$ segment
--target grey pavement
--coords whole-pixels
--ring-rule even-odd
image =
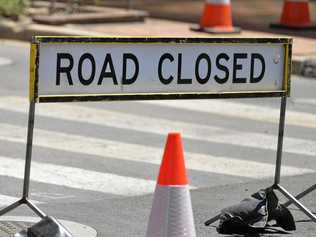
[[[118,237],[131,236],[136,237],[145,235],[153,197],[152,195],[144,195],[146,196],[115,199],[102,199],[76,203],[65,203],[57,205],[53,203],[44,205],[45,211],[56,217],[81,223],[94,227],[98,232],[98,236],[120,236]],[[215,223],[208,227],[204,226],[204,222],[210,218],[218,214],[220,209],[237,203],[262,188],[271,186],[272,179],[256,182],[247,182],[242,184],[224,185],[208,188],[203,188],[191,191],[191,195],[197,235],[202,237],[211,236],[224,236],[217,234],[215,226],[219,223]],[[314,237],[316,232],[316,225],[312,222],[293,205],[290,205],[290,209],[295,218],[297,230],[293,232],[289,232],[289,236],[302,237]],[[281,181],[281,184],[293,193],[297,193],[302,191],[302,186],[307,187],[314,185],[314,181],[316,177],[315,173],[296,177],[286,178]],[[315,192],[302,199],[303,204],[315,211],[316,208],[315,199]],[[262,236],[276,236],[274,237],[286,236],[283,234],[263,234]],[[14,215],[25,215],[26,211],[15,211]],[[281,201],[285,200],[281,195],[277,193]],[[213,180],[209,180],[211,184]]]

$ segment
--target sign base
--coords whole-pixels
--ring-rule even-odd
[[[30,227],[41,220],[40,218],[21,216],[4,216],[0,217],[0,236],[3,237],[11,237],[22,230]],[[97,231],[94,229],[88,226],[74,222],[69,221],[65,220],[59,220],[61,224],[65,226],[73,236],[98,237],[97,236]]]

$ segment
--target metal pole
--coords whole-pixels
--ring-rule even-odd
[[[28,129],[27,138],[26,153],[25,166],[24,177],[23,194],[22,198],[16,202],[5,208],[1,210],[0,211],[0,216],[14,209],[23,204],[25,204],[33,210],[39,217],[43,218],[47,215],[37,207],[30,201],[28,200],[29,190],[30,179],[31,163],[32,153],[33,139],[33,135],[35,116],[35,102],[30,102],[29,108]]]
[[[316,216],[308,209],[302,204],[292,195],[284,188],[280,185],[278,183],[277,188],[277,189],[288,199],[293,203],[303,212],[309,217],[310,217],[312,221],[316,223]]]
[[[276,185],[280,183],[281,170],[282,160],[283,141],[284,133],[285,120],[286,106],[287,99],[284,95],[281,99],[280,113],[279,128],[278,140],[277,151],[276,165],[275,172],[275,178],[274,185]]]
[[[37,206],[30,201],[28,199],[26,202],[27,206],[29,206],[39,217],[43,218],[47,216],[46,214],[37,207],[35,207]]]
[[[282,153],[283,145],[284,131],[285,123],[286,103],[287,99],[284,95],[281,100],[280,114],[279,129],[278,141],[277,150],[276,166],[275,171],[275,175],[274,188],[279,190],[289,201],[287,204],[293,203],[302,211],[315,222],[316,222],[316,216],[302,204],[292,195],[284,188],[280,185],[281,168],[282,162]],[[305,196],[306,192],[304,192]]]
[[[208,226],[217,221],[220,219],[221,214],[219,214],[215,216],[208,220],[204,223],[206,227],[207,226]]]
[[[295,195],[295,199],[299,200],[300,199],[316,189],[316,184],[312,186],[304,191],[300,193],[296,196]],[[288,206],[292,204],[293,203],[292,200],[289,200],[289,201],[283,204],[283,205],[287,207]]]
[[[28,126],[27,141],[26,150],[25,169],[24,176],[23,195],[22,199],[27,199],[29,194],[30,175],[31,165],[32,152],[33,140],[34,118],[35,120],[35,102],[30,102],[29,111]]]
[[[17,201],[9,206],[4,208],[5,209],[0,210],[0,216],[1,216],[7,213],[25,203],[25,200],[23,199],[21,199]]]

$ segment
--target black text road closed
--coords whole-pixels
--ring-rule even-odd
[[[257,93],[261,94],[288,93],[287,85],[289,76],[290,52],[290,40],[286,39],[244,40],[222,40],[218,42],[214,39],[175,39],[155,38],[150,40],[143,38],[133,38],[130,43],[124,38],[111,40],[107,38],[97,38],[87,40],[78,38],[47,38],[38,38],[37,44],[33,44],[33,62],[37,62],[37,66],[33,71],[33,79],[31,91],[33,98],[50,97],[58,97],[77,98],[90,96],[141,95],[180,94],[188,94],[192,93],[215,95],[223,94],[228,95],[238,94],[243,95]]]

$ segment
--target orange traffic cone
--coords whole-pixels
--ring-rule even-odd
[[[190,194],[188,186],[188,181],[185,167],[181,137],[180,133],[169,133],[166,144],[155,193],[151,212],[148,225],[146,237],[196,237]]]
[[[284,3],[283,7],[283,11],[281,17],[280,23],[275,24],[271,24],[271,27],[278,28],[292,29],[301,30],[312,29],[316,29],[316,26],[313,26],[311,22],[309,8],[309,4],[308,0],[285,0]]]
[[[191,27],[191,30],[207,32],[208,33],[240,33],[241,29],[237,27],[233,27],[232,22],[232,11],[231,4],[230,0],[206,0],[204,8],[203,14],[200,21],[200,25]]]

